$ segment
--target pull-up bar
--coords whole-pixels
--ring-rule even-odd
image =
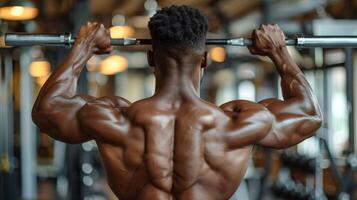
[[[49,46],[65,46],[70,47],[75,41],[77,39],[70,34],[39,34],[17,33],[7,33],[5,36],[5,44],[8,46],[30,46],[34,45]],[[287,39],[286,38],[285,42],[287,46],[295,46],[305,48],[313,48],[317,47],[328,48],[355,47],[357,47],[357,36],[314,36],[310,37],[299,37]],[[235,38],[231,39],[207,39],[206,42],[207,45],[218,45],[241,46],[249,46],[253,43],[252,39],[248,38]],[[110,43],[114,46],[120,46],[143,45],[151,45],[151,39],[124,38],[114,39],[114,37]]]

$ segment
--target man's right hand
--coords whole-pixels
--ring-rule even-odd
[[[96,22],[87,22],[87,24],[81,27],[76,40],[76,44],[83,43],[88,46],[89,50],[93,53],[100,54],[104,53],[108,53],[112,50],[110,33],[108,29],[105,28],[103,24],[100,24]]]

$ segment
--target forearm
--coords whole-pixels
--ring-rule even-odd
[[[287,50],[285,46],[272,54],[270,57],[276,66],[276,68],[281,78],[281,86],[285,104],[293,104],[298,105],[302,112],[313,115],[320,115],[320,110],[318,105],[317,100],[309,84],[304,75],[300,69],[297,65],[292,59]]]
[[[88,59],[92,56],[92,52],[89,49],[88,45],[83,42],[75,44],[68,55],[64,62],[55,70],[46,82],[41,91],[43,93],[47,96],[51,96],[51,97],[60,95],[68,97],[72,97],[75,95],[77,87],[77,83],[79,76],[85,65]]]
[[[63,63],[57,68],[54,71],[41,89],[37,99],[34,106],[34,110],[39,106],[44,105],[52,103],[48,101],[54,100],[55,97],[65,97],[69,98],[74,96],[76,94],[77,84],[78,79],[80,74],[84,67],[86,62],[92,55],[89,45],[84,41],[75,44],[71,50]]]
[[[289,75],[293,76],[302,72],[300,69],[293,60],[290,55],[286,47],[281,47],[270,53],[272,54],[268,55],[275,65],[278,72],[283,79],[283,76]]]

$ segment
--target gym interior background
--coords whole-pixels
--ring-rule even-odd
[[[248,37],[253,29],[264,23],[277,23],[289,38],[298,35],[313,36],[334,35],[357,36],[357,0],[351,0],[156,0],[36,0],[32,1],[18,0],[0,0],[0,35],[3,39],[5,32],[50,33],[71,33],[75,35],[82,24],[89,20],[100,22],[109,27],[113,38],[131,37],[140,38],[148,38],[147,22],[157,9],[174,4],[185,4],[199,9],[209,18],[210,28],[208,38],[223,38]],[[323,126],[318,130],[315,136],[292,148],[282,151],[256,147],[244,180],[239,188],[242,200],[279,199],[356,199],[356,169],[357,165],[356,150],[356,120],[357,91],[356,82],[357,72],[356,68],[357,55],[353,48],[301,48],[289,47],[290,54],[304,72],[317,95],[324,114]],[[107,185],[101,163],[95,144],[91,141],[83,144],[71,145],[55,141],[44,134],[40,134],[31,119],[31,108],[39,90],[49,75],[64,58],[69,48],[36,46],[24,47],[9,47],[2,43],[0,49],[0,199],[116,199]],[[278,76],[271,61],[263,57],[251,56],[246,47],[220,46],[207,46],[210,59],[202,84],[201,95],[205,100],[218,104],[239,98],[255,101],[271,97],[281,97]],[[154,77],[148,66],[146,59],[147,46],[132,46],[130,47],[118,47],[109,55],[96,55],[89,60],[79,82],[80,92],[96,96],[109,95],[119,95],[133,101],[150,96],[154,89]]]

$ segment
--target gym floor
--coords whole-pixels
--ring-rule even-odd
[[[180,0],[97,0],[0,0],[0,200],[25,199],[85,199],[117,199],[106,182],[106,176],[96,144],[92,141],[81,144],[67,144],[57,141],[42,133],[33,123],[31,117],[31,109],[40,89],[53,71],[62,61],[69,51],[69,47],[36,45],[23,47],[12,47],[4,44],[5,33],[40,33],[61,34],[70,33],[75,36],[82,25],[89,21],[98,21],[110,30],[111,38],[151,38],[147,26],[150,17],[159,9],[167,6],[184,4],[198,9],[209,18],[209,31],[208,38],[249,38],[252,30],[263,24],[278,24],[289,39],[297,36],[357,36],[357,0]],[[301,48],[289,46],[289,53],[302,70],[315,93],[324,115],[322,126],[314,136],[293,147],[283,150],[275,150],[258,146],[254,148],[245,177],[232,200],[313,199],[356,199],[357,135],[356,119],[357,91],[357,52],[352,48]],[[279,82],[280,78],[272,62],[264,57],[251,55],[246,47],[210,45],[207,49],[209,58],[202,82],[200,92],[201,98],[217,105],[236,99],[258,101],[268,98],[283,98]],[[147,62],[147,45],[125,46],[116,47],[109,55],[95,55],[89,59],[78,83],[78,92],[96,96],[116,95],[124,97],[132,102],[151,96],[155,88],[154,75]],[[12,11],[6,13],[4,8],[10,5],[14,6]],[[32,10],[23,9],[28,5]]]

